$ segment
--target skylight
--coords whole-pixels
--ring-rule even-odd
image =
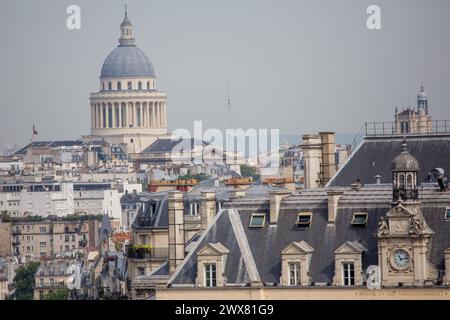
[[[260,228],[264,227],[265,221],[265,214],[261,213],[255,213],[251,215],[250,227],[253,228]]]
[[[360,212],[356,213],[353,213],[353,218],[351,224],[356,225],[366,225],[367,223],[368,213]]]
[[[299,213],[297,217],[297,219],[295,223],[297,227],[304,227],[306,228],[310,227],[312,217],[312,213],[308,212],[303,212],[305,213]]]

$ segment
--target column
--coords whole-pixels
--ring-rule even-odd
[[[94,126],[94,107],[93,103],[90,104],[91,110],[90,109],[91,113],[91,128],[95,127]]]
[[[144,113],[142,111],[142,102],[139,102],[139,127],[143,127],[144,126],[143,122],[144,124]]]
[[[155,119],[155,102],[152,102],[152,114],[151,123],[152,127],[155,127],[156,126]]]
[[[150,106],[150,102],[148,102],[147,105],[147,116],[148,114],[147,121],[147,127],[149,127],[149,129],[152,125],[152,116]]]
[[[106,126],[104,127],[109,128],[109,103],[106,103],[106,106],[105,108],[106,116],[105,118]]]
[[[162,119],[163,121],[162,108],[162,102],[159,102],[159,126],[161,127],[163,126],[163,122]]]
[[[122,103],[119,103],[118,106],[118,112],[119,126],[117,127],[122,128],[122,122],[123,124],[122,119],[123,121],[122,116]]]
[[[128,112],[129,107],[128,102],[125,102],[125,128],[128,128],[129,126],[129,110]]]
[[[104,107],[104,103],[101,103],[101,109],[100,107],[101,113],[101,123],[100,127],[103,128],[104,128],[104,122],[105,124],[104,118],[105,116],[104,111],[105,113]]]
[[[115,107],[115,103],[112,103],[111,105],[112,121],[112,126],[111,126],[112,128],[116,128],[116,116]]]
[[[157,102],[156,104],[156,108],[157,118],[156,116],[157,127],[160,127],[160,102]]]
[[[167,121],[166,108],[166,104],[167,103],[163,102],[163,127],[167,127]]]
[[[137,126],[137,106],[136,104],[138,103],[134,102],[133,103],[133,127],[136,128]]]

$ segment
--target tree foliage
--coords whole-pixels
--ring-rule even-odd
[[[241,176],[244,177],[252,177],[253,179],[253,181],[257,181],[260,179],[260,175],[258,173],[256,168],[245,164],[243,164],[240,166],[241,172]]]
[[[30,262],[24,266],[20,266],[17,270],[14,280],[15,286],[16,288],[14,296],[16,300],[33,300],[34,286],[34,281],[35,281],[34,277],[37,270],[40,264],[39,262]]]
[[[43,300],[68,300],[70,293],[69,289],[67,288],[59,288],[55,290],[44,295]]]

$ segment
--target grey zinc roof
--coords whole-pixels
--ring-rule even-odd
[[[110,53],[104,62],[101,72],[101,78],[110,77],[149,77],[154,78],[155,74],[152,63],[146,54],[142,50],[135,46],[119,46]]]
[[[210,243],[219,242],[225,246],[230,252],[227,256],[225,268],[226,271],[227,283],[249,283],[249,277],[243,256],[242,256],[237,238],[228,214],[226,210],[223,210],[216,215],[215,221],[199,240],[195,249],[191,251],[174,274],[169,281],[169,283],[176,286],[178,284],[189,285],[194,285],[197,274],[197,253],[205,244]]]
[[[158,139],[140,153],[150,153],[159,152],[157,153],[164,152],[169,152],[173,151],[176,147],[180,149],[189,150],[193,149],[194,147],[194,139],[182,139],[184,140],[176,139]]]
[[[336,174],[329,183],[329,186],[347,186],[359,179],[363,183],[374,183],[376,175],[381,175],[381,183],[390,183],[392,178],[391,165],[391,161],[400,153],[403,140],[403,136],[388,138],[366,138],[357,150],[356,149],[347,162]],[[439,167],[444,169],[447,175],[450,174],[450,135],[443,135],[416,137],[408,137],[407,142],[409,153],[418,160],[421,169],[418,176],[420,182],[424,182],[427,180],[428,172],[434,168]]]
[[[379,219],[386,214],[391,207],[392,196],[391,185],[367,185],[358,191],[347,188],[341,188],[344,193],[340,200],[335,224],[329,224],[327,220],[328,213],[326,189],[306,190],[283,199],[277,224],[269,225],[270,216],[268,199],[240,199],[233,202],[220,215],[197,243],[171,280],[172,285],[194,284],[196,276],[196,253],[207,243],[219,242],[230,250],[225,271],[228,282],[246,284],[249,280],[249,275],[243,259],[246,255],[239,244],[237,237],[244,237],[262,282],[268,284],[279,283],[281,274],[281,251],[293,242],[304,241],[314,249],[309,272],[313,283],[329,283],[333,281],[335,266],[335,250],[345,243],[349,242],[367,250],[362,253],[363,269],[378,264],[378,244],[376,236]],[[427,223],[435,232],[431,249],[431,262],[440,269],[444,270],[444,251],[450,247],[450,222],[444,219],[445,208],[450,202],[450,193],[439,192],[436,185],[428,185],[421,189],[422,210]],[[312,212],[311,226],[307,228],[297,228],[294,223],[300,211]],[[264,228],[250,228],[251,213],[266,213],[266,222]],[[354,212],[368,212],[367,226],[351,225]],[[245,232],[236,232],[232,222],[233,219],[238,219]],[[231,219],[230,211],[239,213]]]

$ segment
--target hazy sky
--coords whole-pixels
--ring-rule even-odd
[[[415,105],[416,94],[422,81],[430,98],[430,109],[434,119],[450,119],[450,1],[376,0],[304,0],[127,0],[130,21],[134,24],[137,45],[146,52],[152,61],[158,78],[156,87],[168,94],[168,121],[170,129],[191,128],[194,120],[203,120],[206,127],[225,128],[228,122],[226,107],[227,87],[226,75],[228,70],[232,103],[232,128],[279,128],[282,133],[298,134],[332,129],[338,132],[357,132],[365,121],[392,121],[395,107],[402,108],[408,104]],[[76,139],[90,131],[89,93],[99,90],[98,78],[104,59],[117,46],[124,1],[120,0],[2,0],[0,4],[1,26],[0,30],[1,48],[0,70],[1,87],[0,149],[30,141],[33,122],[39,131],[39,139]],[[382,30],[369,31],[366,26],[366,8],[372,4],[380,5]],[[66,9],[71,3],[81,6],[81,30],[67,30],[66,25]]]

